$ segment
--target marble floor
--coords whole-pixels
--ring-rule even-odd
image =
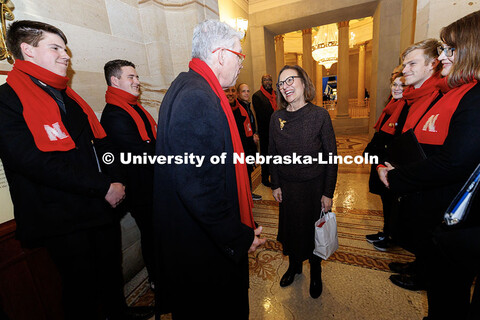
[[[302,274],[296,276],[295,281],[291,286],[284,288],[279,286],[279,280],[288,267],[288,258],[282,255],[281,244],[276,241],[276,234],[278,222],[278,204],[274,201],[270,189],[259,183],[259,169],[254,172],[254,192],[262,195],[263,200],[254,202],[254,218],[264,229],[263,236],[268,239],[266,245],[249,256],[250,264],[250,319],[281,320],[325,319],[408,320],[422,319],[427,313],[426,293],[422,291],[408,291],[395,286],[388,279],[391,274],[387,264],[392,261],[412,261],[414,256],[399,248],[394,248],[388,252],[376,251],[373,246],[365,241],[365,235],[381,230],[383,221],[380,198],[368,192],[369,165],[339,165],[339,171],[332,212],[337,214],[339,249],[326,261],[322,262],[322,276],[324,288],[321,298],[313,299],[309,296],[309,264],[305,261]],[[355,135],[353,136],[337,136],[338,153],[342,155],[360,155],[368,142],[368,135]],[[129,296],[129,303],[133,305],[149,305],[153,303],[153,295],[144,280]],[[171,319],[170,315],[163,315],[161,319]]]

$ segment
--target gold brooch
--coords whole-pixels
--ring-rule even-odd
[[[280,128],[282,131],[286,122],[286,120],[281,120],[283,119],[279,118],[280,126]]]

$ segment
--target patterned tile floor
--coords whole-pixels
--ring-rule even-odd
[[[282,320],[291,319],[309,320],[314,319],[383,319],[387,320],[421,319],[426,315],[427,305],[425,293],[404,290],[393,285],[388,279],[390,274],[387,264],[392,261],[409,261],[413,259],[412,255],[398,247],[386,252],[376,251],[365,239],[366,234],[378,232],[382,227],[383,221],[380,198],[368,192],[369,165],[341,164],[339,168],[339,172],[333,210],[337,215],[339,248],[332,257],[322,263],[322,275],[324,290],[319,299],[312,299],[308,294],[309,280],[309,264],[305,261],[302,275],[296,275],[295,283],[286,288],[279,287],[279,280],[288,267],[288,259],[282,255],[281,244],[276,241],[276,236],[278,221],[278,205],[271,195],[271,190],[261,184],[257,186],[254,192],[263,195],[263,200],[254,202],[254,219],[264,227],[263,235],[267,240],[266,246],[249,256],[250,262],[250,319]],[[337,136],[338,153],[342,155],[361,155],[368,140],[368,135],[355,135],[353,136]],[[153,303],[153,294],[143,282],[129,297],[129,302],[136,305],[148,305]],[[170,319],[170,315],[164,315],[161,319]],[[253,177],[258,177],[258,170]]]

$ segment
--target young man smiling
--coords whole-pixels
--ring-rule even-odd
[[[101,118],[101,123],[107,134],[119,151],[129,153],[133,156],[146,154],[150,156],[155,154],[156,130],[156,122],[152,117],[141,105],[138,100],[141,85],[134,63],[124,60],[113,60],[106,63],[104,67],[105,78],[108,86],[106,94],[106,105]],[[127,179],[126,184],[126,202],[119,209],[123,214],[128,211],[134,217],[141,234],[141,241],[142,253],[149,276],[151,288],[154,288],[153,234],[152,223],[153,197],[153,164],[138,165],[131,164],[126,166]]]

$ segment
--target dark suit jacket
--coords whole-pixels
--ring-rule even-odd
[[[185,153],[206,156],[204,163],[199,167],[189,164],[156,165],[155,172],[154,213],[154,228],[159,241],[161,267],[160,274],[168,275],[159,285],[159,303],[168,304],[174,312],[191,312],[198,317],[203,314],[214,319],[227,309],[229,314],[248,313],[248,300],[244,300],[248,286],[248,265],[247,252],[253,241],[253,230],[240,222],[236,181],[232,155],[233,147],[227,120],[219,100],[204,78],[191,70],[187,73],[181,73],[174,81],[165,96],[161,106],[159,115],[156,154],[161,155],[178,155],[183,157]],[[217,156],[227,153],[226,163],[214,165],[210,162],[210,156]],[[185,306],[186,295],[192,298]]]
[[[268,154],[269,132],[270,118],[274,111],[268,98],[259,90],[252,95],[252,101],[253,107],[255,111],[257,121],[258,129],[258,133],[260,141],[260,149],[262,154]]]
[[[123,178],[115,165],[102,167],[104,173],[98,172],[103,152],[113,151],[107,139],[95,139],[85,113],[75,102],[63,93],[67,114],[61,112],[63,123],[76,145],[75,149],[63,152],[43,152],[38,149],[23,117],[23,107],[17,95],[7,83],[0,87],[0,157],[3,163],[11,194],[17,226],[16,237],[25,244],[36,245],[38,241],[53,236],[66,234],[77,230],[109,224],[118,221],[104,198],[109,188],[111,182],[122,182]],[[95,145],[97,156],[92,145]]]
[[[128,153],[132,155],[155,155],[155,139],[150,135],[151,141],[143,141],[133,118],[123,109],[115,105],[107,104],[102,114],[101,123],[109,137],[119,152]],[[126,165],[126,196],[125,203],[127,206],[127,210],[131,210],[136,207],[151,207],[153,202],[153,164],[140,165],[134,163]],[[147,120],[146,126],[150,126]]]

